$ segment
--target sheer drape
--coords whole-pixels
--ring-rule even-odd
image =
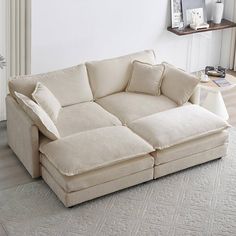
[[[8,92],[7,86],[9,78],[14,76],[28,74],[30,73],[31,49],[31,0],[0,0],[0,33],[1,37],[0,42],[0,53],[5,57],[7,62],[7,66],[4,70],[0,70],[0,121],[6,119],[5,98]]]
[[[236,29],[234,28],[232,29],[231,40],[230,57],[230,69],[234,70],[235,72],[236,70]],[[236,19],[236,1],[234,1],[234,13],[233,20],[235,23]]]
[[[0,3],[0,54],[5,58],[7,58],[7,12],[8,14],[7,5],[7,1],[9,0],[1,0]],[[3,67],[3,69],[0,68],[0,121],[3,120],[5,120],[6,116],[5,99],[7,92],[7,85],[8,71],[6,67]]]
[[[28,74],[30,73],[30,63],[31,51],[30,53],[31,45],[31,0],[10,0],[10,75],[12,76]]]

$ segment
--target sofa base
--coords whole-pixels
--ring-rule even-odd
[[[142,183],[153,179],[153,168],[148,169],[143,171],[111,181],[101,184],[85,189],[78,191],[68,193],[63,190],[57,183],[47,170],[42,166],[41,165],[42,177],[43,179],[63,203],[66,207],[69,207],[95,198],[123,189]]]
[[[139,184],[151,180],[156,179],[163,176],[173,173],[213,160],[218,159],[227,155],[227,149],[228,145],[226,142],[225,144],[209,150],[202,152],[183,158],[156,166],[124,177],[110,181],[81,190],[72,192],[66,192],[57,182],[44,166],[41,166],[42,176],[43,180],[44,180],[63,203],[66,207],[70,207],[98,197]]]
[[[202,152],[183,158],[173,161],[155,166],[154,169],[154,179],[156,179],[163,176],[189,168],[212,160],[221,158],[227,155],[227,149],[228,145],[226,142],[225,144],[209,150]]]

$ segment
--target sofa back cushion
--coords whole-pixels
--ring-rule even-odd
[[[133,69],[132,76],[130,80],[126,89],[127,92],[131,92],[144,93],[149,94],[154,96],[158,96],[161,94],[160,89],[164,70],[164,66],[162,65],[154,65],[142,62],[137,61],[133,61]]]
[[[175,66],[171,65],[167,63],[162,63],[165,67],[164,73],[162,81],[161,90],[162,94],[166,96],[170,99],[177,103],[178,105],[182,105],[188,101],[192,95],[194,93],[195,89],[199,83],[199,78],[184,71],[175,67]]]
[[[60,102],[61,106],[66,106],[89,101],[93,100],[93,95],[89,83],[86,69],[85,65],[79,65],[73,67],[52,72],[36,75],[19,76],[9,82],[9,89],[12,96],[16,98],[14,92],[18,92],[30,98],[36,86],[37,82],[41,82],[52,92],[59,102]]]
[[[94,97],[96,99],[115,93],[119,92],[124,91],[127,85],[132,73],[132,62],[135,60],[153,64],[155,63],[155,56],[154,52],[150,50],[146,50],[138,53],[128,55],[121,57],[105,60],[99,61],[95,61],[86,63],[88,74]]]
[[[43,108],[46,113],[47,113],[54,123],[56,123],[59,113],[61,109],[61,106],[59,102],[52,93],[49,89],[40,82],[38,82],[34,91],[32,94],[32,97],[34,101],[36,101],[37,104]]]
[[[15,92],[16,99],[18,103],[26,113],[32,120],[42,133],[43,134],[48,138],[52,140],[55,140],[61,137],[55,125],[46,112],[37,104],[32,100],[26,96],[22,94]]]

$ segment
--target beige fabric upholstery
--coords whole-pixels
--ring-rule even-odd
[[[33,122],[12,97],[8,95],[6,98],[7,120],[7,132],[8,144],[23,164],[33,178],[40,177],[39,158],[39,134],[38,129]]]
[[[99,105],[93,102],[85,102],[87,103],[82,103],[62,108],[59,114],[58,119],[56,125],[61,137],[63,137],[80,132],[94,129],[104,127],[122,125],[118,118],[111,114],[105,110]]]
[[[46,156],[41,155],[40,161],[42,166],[46,169],[58,184],[62,187],[64,191],[68,192],[72,192],[88,188],[97,185],[110,181],[142,171],[148,169],[153,168],[154,162],[153,158],[149,155],[144,156],[140,157],[111,166],[92,171],[87,172],[83,174],[72,176],[65,176],[60,173],[48,160]]]
[[[189,141],[199,138],[207,136],[221,131],[229,127],[228,123],[223,120],[214,114],[201,107],[197,105],[192,105],[190,106],[184,106],[173,109],[146,117],[135,121],[129,124],[129,126],[133,131],[146,140],[156,149],[160,149],[160,150],[180,144]]]
[[[12,96],[15,97],[15,91],[23,94],[30,97],[33,92],[38,81],[43,83],[54,95],[58,100],[62,106],[66,106],[83,102],[92,101],[93,99],[92,91],[91,91],[89,83],[86,69],[85,65],[79,65],[73,67],[43,74],[35,75],[19,76],[15,79],[9,80],[9,89]]]
[[[166,96],[176,102],[178,105],[182,105],[187,102],[190,98],[199,82],[199,78],[195,77],[195,76],[190,74],[175,67],[166,63],[162,63],[165,67],[165,69],[162,82],[161,89],[162,94]]]
[[[54,122],[56,122],[57,118],[61,108],[61,106],[59,102],[49,89],[45,86],[42,83],[38,82],[34,91],[32,94],[33,99],[37,102],[36,103],[40,105],[53,121]]]
[[[173,161],[159,165],[155,166],[154,169],[154,179],[173,173],[190,167],[204,163],[213,160],[218,159],[227,155],[227,150],[228,146],[229,145],[225,144],[224,145],[216,147],[206,151],[194,154],[190,156]]]
[[[51,119],[45,111],[38,105],[32,100],[26,96],[22,94],[15,92],[16,97],[17,101],[22,108],[33,121],[35,124],[43,134],[47,137],[52,140],[55,140],[59,138],[60,136],[56,127]]]
[[[198,86],[195,87],[197,88],[195,88],[193,93],[189,100],[189,102],[193,104],[200,105],[201,93],[201,89],[199,84]]]
[[[68,207],[87,201],[107,194],[123,189],[142,183],[153,179],[153,168],[142,171],[131,175],[127,176],[111,181],[98,185],[89,188],[74,192],[68,193],[63,190],[57,183],[50,174],[43,166],[42,169],[42,176],[44,180],[54,192],[63,203],[66,207]]]
[[[83,132],[63,138],[42,146],[40,150],[57,169],[62,175],[71,176],[93,170],[108,166],[148,154],[154,150],[149,144],[127,128],[122,126],[117,126],[115,127],[107,127]]]
[[[137,119],[159,112],[167,110],[173,108],[177,107],[176,103],[171,100],[163,95],[159,96],[155,96],[144,94],[130,93],[126,92],[122,92],[105,97],[97,100],[96,102],[102,106],[106,110],[113,114],[121,120],[123,124],[127,124]]]
[[[192,155],[206,151],[217,147],[228,143],[228,130],[227,132],[226,130],[221,132],[204,137],[187,142],[162,150],[158,150],[151,154],[155,159],[155,165],[157,165],[177,160],[178,159],[184,158]]]
[[[164,70],[164,66],[162,65],[154,65],[137,61],[133,61],[133,69],[132,76],[126,89],[126,91],[131,92],[137,92],[144,93],[156,96],[160,96],[160,89]]]
[[[39,147],[43,147],[42,146],[47,144],[53,141],[51,140],[46,137],[41,133],[39,135]]]
[[[80,65],[66,69],[39,75],[27,76],[21,76],[9,82],[9,88],[12,95],[6,98],[7,108],[8,143],[32,176],[37,178],[42,173],[42,177],[66,206],[71,206],[150,180],[202,163],[225,156],[227,152],[228,124],[213,114],[198,106],[190,105],[189,101],[197,104],[199,100],[199,90],[195,85],[198,81],[190,75],[169,65],[164,76],[165,82],[160,96],[154,96],[142,93],[124,92],[132,73],[132,61],[137,60],[152,64],[156,63],[153,51],[145,51],[139,53],[103,61],[87,63],[87,67]],[[40,106],[30,100],[35,89],[37,82],[43,84],[56,98],[61,105],[60,112],[48,109],[45,104],[36,99]],[[45,124],[45,116],[54,120],[49,126],[54,125],[58,132],[53,139],[61,136],[61,138],[53,141],[44,136],[42,132],[51,138],[52,133],[44,130],[38,131],[38,126]],[[132,91],[147,92],[156,95],[150,83],[138,84],[138,89],[134,86]],[[26,110],[26,103],[18,99],[30,116],[27,115],[16,101],[15,92],[21,93],[20,97],[27,102],[32,111]],[[44,112],[43,122],[39,125],[39,120],[34,117],[31,111]],[[121,122],[132,129],[121,126]],[[54,104],[53,99],[46,99]],[[41,165],[39,158],[39,149],[41,157]],[[93,102],[93,94],[97,102]],[[40,97],[46,98],[48,94]],[[47,113],[42,108],[46,109]]]
[[[115,93],[119,92],[124,91],[126,87],[131,76],[132,70],[132,61],[137,60],[153,64],[155,63],[155,56],[153,51],[144,51],[137,53],[111,59],[99,61],[95,61],[86,63],[87,68],[90,82],[92,89],[95,100],[96,99]]]

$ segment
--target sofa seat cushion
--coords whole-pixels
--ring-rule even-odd
[[[202,153],[213,149],[226,144],[228,143],[228,132],[229,131],[225,130],[224,131],[209,135],[208,136],[189,141],[163,150],[157,150],[150,154],[154,157],[155,161],[155,165],[158,165],[174,161],[181,159],[186,158],[193,155]]]
[[[115,93],[119,92],[124,91],[131,77],[133,67],[131,63],[135,60],[138,60],[149,63],[154,64],[155,62],[155,56],[153,51],[149,50],[144,51],[116,58],[109,59],[100,61],[94,61],[86,63],[88,73],[90,82],[94,97],[96,99]]]
[[[67,176],[71,176],[83,173],[112,165],[148,154],[154,150],[149,144],[126,127],[120,126],[114,127],[107,127],[83,132],[60,139],[41,146],[39,151],[44,154],[48,159],[60,173]]]
[[[201,107],[197,105],[191,105],[187,106],[184,106],[173,109],[155,114],[132,122],[129,126],[132,130],[151,144],[155,149],[159,149],[161,150],[167,148],[189,141],[199,138],[207,136],[221,131],[229,127],[228,123],[223,120],[214,114]]]
[[[162,95],[160,96],[155,96],[144,94],[138,93],[123,92],[115,94],[97,100],[95,101],[108,111],[120,119],[123,124],[127,124],[137,119],[159,112],[167,110],[173,108],[177,107],[177,104],[168,98]]]
[[[41,165],[45,168],[59,185],[63,188],[65,192],[72,192],[77,191],[95,186],[101,184],[127,176],[140,172],[144,170],[153,168],[154,164],[154,160],[152,156],[148,155],[143,156],[129,160],[107,167],[91,171],[86,172],[86,173],[73,176],[66,176],[61,174],[51,163],[43,153],[40,158]]]
[[[121,125],[121,123],[118,118],[111,114],[105,110],[99,105],[93,102],[85,102],[87,103],[82,103],[70,106],[65,107],[61,109],[58,117],[56,125],[58,129],[61,136],[62,137],[63,137],[80,132],[93,129],[110,126]]]
[[[92,101],[93,97],[92,92],[90,87],[87,73],[85,65],[81,64],[81,65],[76,66],[43,74],[18,76],[16,78],[9,81],[9,90],[12,96],[16,98],[14,93],[15,91],[23,94],[31,98],[31,94],[32,94],[36,86],[37,82],[40,82],[46,86],[50,90],[60,103],[61,106],[66,106],[83,102]]]

